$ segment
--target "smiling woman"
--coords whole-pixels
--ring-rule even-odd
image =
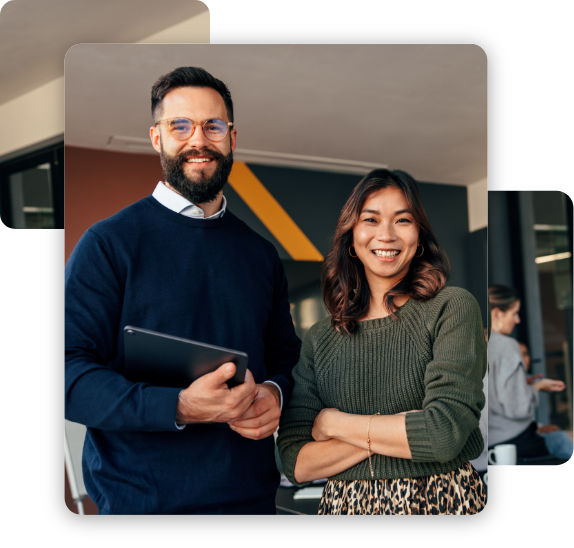
[[[429,223],[414,178],[402,171],[374,170],[359,183],[343,207],[323,273],[323,297],[331,317],[316,323],[306,335],[299,362],[292,373],[295,380],[294,393],[280,424],[278,445],[285,473],[294,484],[301,485],[322,477],[329,477],[319,509],[319,514],[471,514],[479,512],[485,505],[484,485],[469,461],[481,455],[484,443],[478,425],[484,402],[482,379],[486,370],[486,348],[479,305],[465,289],[444,286],[449,273],[448,259],[438,244]]]
[[[340,332],[352,333],[356,322],[365,318],[368,311],[370,318],[390,315],[395,318],[395,306],[401,306],[410,297],[422,301],[433,297],[443,288],[450,273],[450,266],[447,256],[437,242],[423,206],[416,183],[410,175],[400,171],[374,170],[357,185],[343,208],[336,228],[332,249],[325,263],[323,284],[325,303],[333,319],[333,326]]]

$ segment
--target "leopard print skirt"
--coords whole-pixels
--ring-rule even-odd
[[[451,472],[416,478],[372,480],[329,480],[325,486],[319,508],[318,514],[323,515],[455,515],[476,514],[484,508],[486,501],[485,488],[479,475],[468,461],[458,469]]]

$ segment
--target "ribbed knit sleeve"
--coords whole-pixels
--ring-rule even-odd
[[[311,434],[315,418],[325,406],[322,401],[318,392],[314,366],[315,338],[319,326],[315,325],[308,333],[303,343],[299,360],[293,371],[294,389],[289,405],[282,415],[277,444],[285,475],[294,485],[306,485],[296,482],[294,476],[294,469],[299,452],[306,443],[314,441]]]
[[[449,299],[435,299],[426,303],[425,323],[433,341],[432,359],[427,365],[424,379],[425,391],[422,412],[406,414],[406,429],[413,462],[447,462],[456,458],[464,447],[470,435],[478,426],[485,400],[482,388],[482,379],[486,371],[486,346],[479,305],[471,294],[463,290],[449,290]]]

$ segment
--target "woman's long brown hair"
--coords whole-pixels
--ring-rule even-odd
[[[354,189],[342,210],[337,225],[331,249],[322,268],[322,286],[324,303],[330,314],[333,327],[340,333],[352,333],[359,319],[365,316],[369,308],[371,294],[362,262],[357,258],[350,257],[349,248],[353,243],[353,229],[357,223],[364,203],[371,194],[387,187],[397,187],[403,192],[411,212],[419,229],[419,243],[425,248],[421,257],[414,257],[406,276],[384,295],[384,305],[394,320],[398,320],[394,298],[404,295],[419,301],[425,301],[435,296],[445,285],[450,273],[450,265],[446,255],[437,242],[425,212],[415,180],[405,171],[380,169],[373,171],[363,178]]]

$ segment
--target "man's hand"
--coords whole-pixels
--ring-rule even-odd
[[[225,363],[215,371],[202,376],[180,393],[176,414],[176,424],[186,424],[200,422],[229,422],[241,417],[250,406],[256,396],[256,386],[251,372],[247,369],[244,383],[229,389],[226,381],[232,378],[235,373],[236,367],[234,363]]]
[[[271,384],[259,384],[254,386],[256,387],[256,392],[252,403],[241,416],[229,422],[231,428],[244,437],[256,440],[263,439],[273,434],[278,426],[281,413],[280,406],[280,396],[278,388]]]

